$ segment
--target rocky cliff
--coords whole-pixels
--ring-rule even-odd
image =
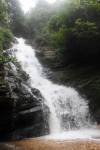
[[[29,78],[27,74],[21,69],[20,65],[16,62],[17,63],[8,63],[4,65],[1,65],[4,67],[0,67],[0,140],[9,139],[19,139],[23,138],[40,136],[48,133],[48,124],[46,119],[43,119],[47,117],[48,117],[47,114],[48,109],[45,105],[44,103],[44,99],[41,94],[40,91],[34,88],[30,88],[29,83]]]
[[[90,110],[91,118],[93,122],[97,122],[97,124],[100,124],[100,70],[100,66],[93,65],[89,65],[85,64],[86,65],[74,64],[67,64],[67,65],[63,63],[63,59],[62,61],[57,54],[55,50],[48,48],[43,47],[41,48],[36,48],[41,50],[37,51],[37,56],[41,62],[42,63],[46,66],[46,67],[51,69],[51,73],[47,77],[57,83],[65,85],[74,87],[84,98],[88,101]]]

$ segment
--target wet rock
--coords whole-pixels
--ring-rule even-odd
[[[45,115],[48,119],[48,112],[50,111],[45,111],[43,110],[47,110],[47,105],[46,107],[44,103],[44,99],[41,94],[39,90],[34,88],[31,88],[29,82],[29,76],[21,69],[20,65],[16,62],[15,64],[11,64],[11,63],[6,64],[2,74],[2,70],[0,76],[1,77],[2,76],[2,83],[0,80],[0,140],[9,139],[18,139],[30,137],[40,136],[48,133],[49,132],[48,127],[48,122],[44,118]]]
[[[5,134],[9,134],[7,133],[12,132],[12,120],[13,104],[13,99],[10,97],[9,88],[5,81],[4,74],[4,68],[0,68],[0,73],[1,71],[0,76],[0,139],[1,141],[4,137],[5,139]]]

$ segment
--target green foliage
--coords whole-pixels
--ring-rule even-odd
[[[57,15],[53,15],[55,16],[52,16],[48,24],[49,24],[49,29],[52,33],[54,30],[54,32],[59,30],[60,27],[62,23],[61,19],[63,18]]]
[[[7,10],[9,17],[9,21],[10,27],[14,34],[18,35],[19,34],[23,34],[24,31],[25,33],[25,21],[24,14],[20,6],[20,4],[18,0],[6,0]]]
[[[86,5],[84,6],[89,5],[97,5],[99,2],[99,0],[80,0],[80,4],[82,5]]]
[[[67,30],[67,28],[63,26],[61,27],[60,27],[58,32],[55,32],[51,34],[51,45],[56,48],[64,48],[66,40],[65,37]]]
[[[29,12],[25,18],[25,16],[20,7],[18,0],[6,0],[7,11],[9,15],[10,25],[11,29],[15,33],[13,34],[25,36],[24,37],[33,39],[34,43],[39,46],[42,47],[47,46],[52,48],[57,49],[58,53],[56,54],[61,56],[60,60],[61,59],[65,61],[63,62],[74,61],[72,62],[78,61],[80,64],[80,61],[88,62],[88,57],[90,62],[94,62],[99,55],[100,43],[99,45],[100,37],[100,2],[97,0],[80,0],[60,1],[56,3],[54,4],[56,5],[49,5],[45,0],[41,0],[37,3],[36,7]]]
[[[28,14],[26,18],[26,22],[24,22],[25,29],[26,29],[28,33],[28,37],[32,38],[36,44],[36,45],[41,46],[47,46],[52,48],[57,49],[58,52],[57,55],[60,55],[64,62],[72,61],[74,62],[76,61],[80,63],[80,61],[86,61],[95,62],[97,56],[99,56],[100,51],[99,53],[100,45],[99,43],[100,39],[100,5],[99,1],[95,0],[74,0],[68,1],[58,2],[53,6],[51,6],[44,0],[41,1],[43,2],[39,1],[39,2],[35,8],[31,10]]]
[[[0,28],[0,50],[3,50],[9,48],[10,44],[12,40],[12,36],[13,38],[11,31],[8,29],[4,28]]]
[[[8,29],[9,27],[9,19],[7,11],[7,1],[0,0],[0,67],[6,58],[7,61],[8,58],[7,57],[3,55],[3,50],[7,49],[11,46],[11,42],[13,37],[12,32]],[[9,60],[10,62],[10,59]]]
[[[6,7],[5,3],[1,0],[0,1],[0,26],[5,26],[6,25],[7,27],[8,23],[8,17],[6,9]]]

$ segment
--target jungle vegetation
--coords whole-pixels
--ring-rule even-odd
[[[100,52],[100,1],[98,0],[75,0],[67,1],[65,0],[57,2],[54,6],[49,4],[44,0],[39,0],[36,6],[26,14],[25,15],[21,8],[18,0],[5,0],[7,1],[0,0],[0,49],[2,49],[6,48],[10,41],[12,36],[11,37],[11,32],[15,35],[19,36],[17,35],[23,36],[26,38],[32,39],[37,46],[42,47],[49,47],[56,50],[59,57],[66,65],[70,63],[81,63],[86,64],[84,63],[95,64],[99,64],[100,58],[99,60]]]

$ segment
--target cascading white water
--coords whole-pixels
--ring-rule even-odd
[[[18,43],[14,44],[13,49],[17,49],[16,50],[14,53],[17,59],[20,63],[23,69],[30,77],[30,86],[39,89],[45,100],[45,104],[49,107],[50,113],[49,121],[50,131],[52,133],[58,133],[67,129],[76,128],[80,128],[88,126],[89,123],[87,117],[88,119],[88,106],[86,101],[72,88],[59,85],[53,83],[46,78],[43,73],[43,69],[41,65],[35,55],[35,51],[32,47],[25,44],[25,40],[21,38],[18,38]]]

